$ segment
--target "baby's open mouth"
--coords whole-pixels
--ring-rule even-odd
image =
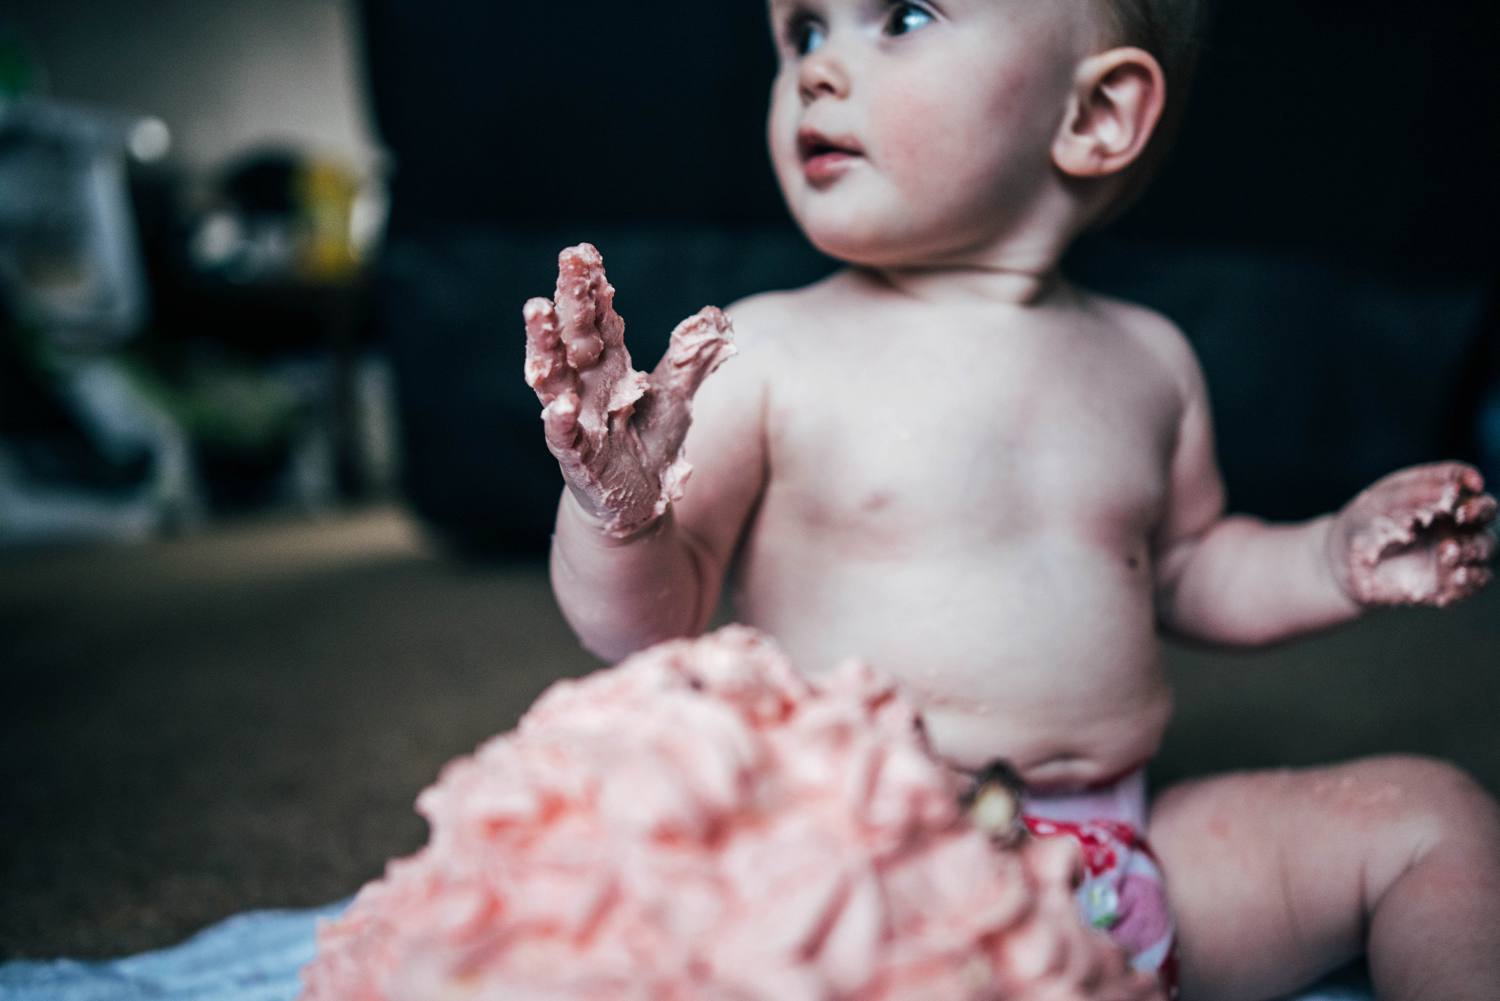
[[[825,157],[849,157],[862,155],[862,151],[856,142],[847,137],[830,137],[809,129],[798,132],[797,141],[799,156],[804,163]]]
[[[805,129],[798,132],[797,145],[804,177],[813,187],[821,189],[834,184],[852,168],[863,156],[863,151],[852,138],[841,136],[828,136],[811,129]]]

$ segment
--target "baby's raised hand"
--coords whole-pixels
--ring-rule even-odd
[[[1358,495],[1335,517],[1329,539],[1331,564],[1337,581],[1351,599],[1364,606],[1417,605],[1444,606],[1474,594],[1489,582],[1496,541],[1490,530],[1498,509],[1496,499],[1484,492],[1484,480],[1478,471],[1464,464],[1449,462],[1414,467],[1388,475]]]
[[[613,306],[614,289],[606,279],[600,254],[593,245],[583,244],[562,251],[554,301],[536,297],[525,304],[526,347],[525,378],[543,404],[544,437],[573,495],[612,538],[629,538],[654,522],[681,493],[690,469],[681,452],[691,418],[691,401],[703,379],[734,352],[728,316],[709,306],[674,329],[666,354],[650,375],[634,370],[623,340],[624,322]]]

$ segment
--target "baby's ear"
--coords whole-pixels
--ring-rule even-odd
[[[1165,76],[1156,58],[1138,47],[1120,47],[1088,58],[1079,63],[1065,116],[1052,147],[1053,163],[1066,174],[1076,177],[1106,177],[1123,171],[1143,153],[1162,115],[1166,96]]]

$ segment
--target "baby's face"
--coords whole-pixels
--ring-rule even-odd
[[[1005,239],[1026,240],[1029,214],[1043,186],[1052,181],[1051,145],[1063,117],[1077,63],[1097,48],[1096,3],[1091,0],[946,0],[940,5],[879,0],[769,0],[780,61],[768,121],[769,144],[778,180],[792,213],[815,246],[842,260],[874,266],[951,262]]]

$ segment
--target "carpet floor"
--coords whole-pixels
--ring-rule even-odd
[[[0,957],[106,956],[166,946],[225,916],[252,908],[314,906],[346,896],[426,837],[411,802],[445,761],[509,726],[550,681],[594,669],[554,607],[543,566],[531,563],[475,565],[442,553],[399,509],[381,508],[317,520],[276,519],[141,545],[5,552],[0,560]],[[1500,791],[1500,593],[1500,588],[1450,611],[1386,613],[1323,636],[1267,651],[1227,652],[1168,646],[1167,661],[1180,706],[1151,776],[1155,785],[1226,769],[1308,764],[1392,751],[1427,753],[1459,763],[1493,791]]]

